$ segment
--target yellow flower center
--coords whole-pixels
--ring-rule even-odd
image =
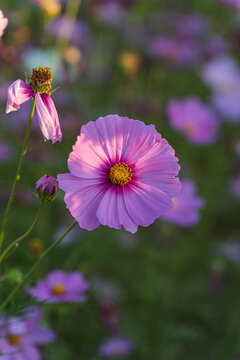
[[[132,177],[132,173],[131,168],[130,168],[124,163],[119,163],[110,168],[109,173],[109,178],[112,183],[118,185],[125,185],[129,182],[130,182]]]
[[[194,133],[196,130],[196,126],[193,124],[188,124],[184,126],[183,130],[186,135],[190,135],[194,134]]]
[[[57,295],[61,296],[61,295],[65,294],[66,291],[65,290],[64,286],[62,284],[58,283],[59,284],[55,284],[53,287],[53,289],[52,289],[54,294]]]
[[[21,344],[21,336],[17,335],[9,335],[7,338],[9,344],[15,346],[17,346]]]
[[[51,88],[52,76],[51,71],[49,67],[44,67],[40,66],[32,70],[32,75],[31,73],[29,84],[34,90],[39,92],[40,93],[47,93]]]
[[[173,206],[170,211],[171,211],[176,208],[177,204],[177,202],[176,198],[171,198],[172,202],[173,202]]]

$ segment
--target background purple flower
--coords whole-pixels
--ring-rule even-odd
[[[231,56],[223,55],[220,57],[216,57],[204,65],[201,72],[203,79],[210,87],[212,91],[212,102],[218,111],[220,116],[234,122],[240,121],[240,104],[239,100],[240,94],[240,71],[235,60],[230,57]]]
[[[99,355],[104,357],[119,358],[128,356],[131,352],[133,348],[133,342],[130,340],[126,338],[122,337],[112,337],[102,343],[99,349]]]
[[[89,283],[86,281],[81,273],[75,271],[70,273],[65,273],[60,270],[55,270],[48,274],[45,279],[39,280],[35,286],[27,289],[27,293],[35,298],[39,301],[54,302],[83,302],[87,300],[85,293],[89,287]]]
[[[38,307],[31,307],[20,317],[14,317],[6,318],[1,314],[0,333],[0,360],[40,360],[40,353],[37,347],[47,344],[53,341],[55,338],[54,332],[44,328],[39,323],[42,318],[42,313]]]
[[[172,128],[178,131],[184,135],[191,143],[198,145],[204,145],[209,144],[215,142],[217,138],[218,130],[220,123],[215,114],[213,110],[208,106],[202,103],[199,99],[191,97],[183,100],[173,100],[169,103],[167,108],[167,112],[169,119]]]
[[[198,223],[200,219],[199,211],[205,204],[204,200],[196,195],[196,186],[192,181],[188,180],[183,180],[181,183],[181,189],[179,195],[173,199],[174,205],[172,209],[168,212],[162,216],[162,219],[168,222],[171,222],[183,227],[189,227],[194,225]]]

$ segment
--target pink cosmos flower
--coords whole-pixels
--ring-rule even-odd
[[[39,124],[45,141],[47,140],[51,140],[53,144],[58,141],[62,141],[62,135],[57,112],[54,104],[48,92],[51,88],[52,75],[49,68],[37,67],[39,68],[34,69],[30,79],[29,85],[21,80],[17,80],[10,85],[8,89],[8,100],[6,110],[7,114],[13,111],[16,111],[20,109],[20,105],[24,103],[31,98],[35,96],[36,108],[38,119]]]
[[[167,108],[167,112],[172,128],[173,128],[183,134],[191,143],[199,145],[204,145],[212,143],[216,141],[217,137],[218,129],[220,124],[214,112],[211,108],[204,104],[197,98],[188,98],[184,100],[173,100],[169,103]]]
[[[54,332],[44,328],[39,324],[42,318],[42,313],[40,309],[36,307],[30,307],[23,316],[6,318],[2,314],[0,320],[0,360],[37,360],[41,359],[40,350],[39,352],[38,346],[42,346],[52,342],[55,338]]]
[[[157,218],[170,209],[173,205],[171,198],[178,194],[180,187],[180,183],[177,177],[180,167],[174,151],[167,141],[158,134],[153,125],[146,126],[143,122],[116,115],[110,115],[98,119],[83,126],[68,160],[68,165],[70,173],[58,175],[59,188],[65,191],[65,202],[72,215],[78,222],[81,227],[88,230],[94,229],[101,224],[117,229],[123,227],[128,231],[135,233],[139,225],[147,227]]]
[[[183,227],[189,227],[194,225],[198,223],[200,219],[199,211],[204,205],[204,200],[196,195],[196,186],[192,181],[188,180],[182,180],[181,183],[181,189],[179,195],[173,199],[174,207],[170,211],[163,215],[163,220],[176,224]]]
[[[45,279],[39,281],[34,287],[30,287],[27,289],[27,293],[35,298],[39,301],[53,302],[82,302],[86,301],[86,297],[85,292],[89,287],[88,282],[84,278],[81,273],[75,271],[70,273],[66,273],[60,270],[55,270],[49,273]]]
[[[0,37],[2,37],[5,29],[7,27],[8,23],[8,19],[6,17],[5,18],[3,13],[0,9]]]

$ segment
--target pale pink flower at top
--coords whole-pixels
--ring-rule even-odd
[[[143,122],[116,115],[110,115],[98,119],[83,126],[68,160],[68,165],[70,173],[58,175],[59,188],[65,191],[65,202],[72,215],[78,222],[81,227],[88,230],[94,229],[101,224],[117,229],[123,227],[131,233],[135,233],[139,225],[146,227],[153,223],[155,219],[172,208],[173,204],[171,199],[177,195],[180,189],[180,183],[177,177],[180,167],[174,151],[168,143],[155,129],[153,125],[146,126]]]
[[[8,18],[4,17],[4,15],[2,11],[0,9],[0,37],[2,37],[4,33],[4,31],[8,24]]]
[[[30,78],[29,85],[21,80],[17,80],[10,85],[8,89],[8,98],[6,110],[7,114],[13,111],[16,111],[20,109],[20,105],[24,103],[31,98],[35,96],[36,106],[36,110],[40,127],[45,141],[50,140],[54,143],[62,140],[62,134],[60,126],[59,121],[58,115],[54,104],[49,94],[48,93],[51,88],[52,77],[50,69],[51,68],[38,66],[35,70],[34,68]]]

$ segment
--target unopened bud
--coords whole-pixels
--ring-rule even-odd
[[[39,199],[44,200],[44,199],[50,201],[54,200],[57,190],[57,184],[56,180],[53,176],[47,175],[45,175],[37,181],[35,187],[36,192]]]

